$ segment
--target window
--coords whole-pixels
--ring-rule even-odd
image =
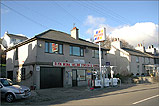
[[[45,42],[45,52],[48,53],[54,53],[63,54],[63,45],[61,44],[53,43]]]
[[[11,43],[16,42],[16,39],[12,38],[11,41]]]
[[[25,68],[22,68],[21,71],[21,79],[24,80],[25,80]]]
[[[148,58],[149,63],[150,65],[150,58]]]
[[[15,55],[15,60],[18,60],[18,48],[16,48]]]
[[[80,47],[72,46],[70,46],[70,55],[77,56],[82,56],[83,58],[84,54],[84,49]]]
[[[23,42],[22,38],[21,40],[20,38],[20,42]]]
[[[138,64],[137,66],[137,71],[139,74],[139,70],[140,66]]]
[[[84,70],[77,70],[77,73],[79,80],[86,80],[86,71]]]
[[[49,43],[47,42],[45,42],[45,52],[49,52]]]
[[[99,50],[92,50],[92,57],[95,58],[99,58]],[[103,58],[103,51],[101,49],[101,58]]]
[[[136,62],[139,63],[139,57],[136,57]]]

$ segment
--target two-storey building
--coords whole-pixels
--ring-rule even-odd
[[[135,49],[131,48],[126,48],[122,46],[122,42],[118,39],[115,39],[111,44],[111,48],[108,54],[108,61],[110,61],[111,65],[117,66],[115,72],[116,73],[123,73],[121,74],[128,73],[133,73],[135,75],[148,75],[152,73],[153,73],[153,68],[150,66],[154,66],[155,64],[159,64],[158,62],[159,60],[159,56],[156,56],[150,53],[146,52],[145,48],[142,44],[138,44],[136,48]]]
[[[12,47],[6,50],[7,54],[7,69],[6,67],[7,72],[7,76],[23,85],[30,86],[36,86],[37,90],[38,89],[57,87],[63,87],[82,86],[86,86],[88,81],[91,77],[91,70],[99,70],[99,60],[98,58],[99,54],[98,45],[95,44],[84,40],[80,38],[79,37],[78,30],[75,26],[71,31],[71,35],[66,33],[54,30],[49,30],[42,33],[21,43],[19,43]],[[103,66],[106,62],[107,58],[107,53],[108,49],[104,48],[102,48],[102,62]]]

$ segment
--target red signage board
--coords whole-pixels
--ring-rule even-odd
[[[53,62],[53,66],[67,67],[99,67],[99,65],[97,64],[85,64],[73,63],[59,62]]]

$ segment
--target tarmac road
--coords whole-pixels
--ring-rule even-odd
[[[159,104],[159,83],[152,84],[150,83],[148,84],[136,84],[138,85],[133,84],[127,85],[123,85],[120,87],[110,87],[102,89],[97,89],[92,91],[85,87],[65,88],[60,88],[44,89],[40,90],[32,91],[32,95],[30,98],[26,99],[18,100],[12,103],[6,103],[3,99],[2,104],[3,105],[31,105],[38,106],[40,105],[45,106],[43,105],[52,106],[158,106]]]

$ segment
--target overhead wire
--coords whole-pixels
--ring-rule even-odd
[[[41,26],[41,27],[49,29],[49,27],[42,24],[26,16],[14,9],[1,2],[2,5],[8,8],[18,14],[22,16],[28,20],[36,24]]]
[[[88,9],[90,9],[98,13],[99,14],[103,15],[101,16],[106,16],[107,18],[107,15],[113,20],[119,23],[126,24],[127,25],[129,24],[124,21],[126,20],[123,21],[119,19],[115,16],[113,16],[109,14],[104,13],[104,12],[99,9],[99,5],[98,8],[95,6],[89,5],[93,3],[88,3],[84,1],[80,1],[82,0],[78,1],[79,4],[84,7]],[[142,31],[143,34],[145,35],[152,36],[150,34],[146,34],[146,33]],[[134,29],[129,29],[132,31],[137,31]],[[86,3],[81,3],[81,2],[85,2]],[[121,15],[120,17],[122,17]]]
[[[63,24],[63,23],[59,22],[57,20],[55,20],[33,9],[30,8],[24,5],[21,5],[21,7],[23,7],[24,9],[30,10],[32,12],[44,17],[52,22],[55,22],[57,24],[63,27],[68,28],[68,26]],[[16,2],[16,1],[13,1]],[[19,6],[19,5],[18,6]],[[67,27],[66,26],[67,26]]]
[[[81,24],[81,23],[84,23],[81,21],[79,19],[72,15],[69,11],[64,8],[63,6],[60,5],[60,4],[55,1],[55,4],[56,4],[61,8],[69,15],[74,18],[77,21]],[[80,35],[84,36],[85,34],[84,34],[80,32]],[[74,24],[74,23],[73,24]],[[74,26],[74,25],[73,25]]]
[[[128,23],[124,23],[126,22],[120,20],[115,17],[114,17],[109,14],[107,14],[100,10],[99,8],[95,7],[84,1],[77,1],[80,5],[88,9],[90,9],[96,12],[101,15],[106,17],[110,17],[111,19],[119,23],[120,23],[124,24],[122,23],[126,24]],[[85,3],[80,3],[83,2]]]
[[[89,4],[95,5],[93,3],[97,4],[94,6],[97,7],[103,10],[107,11],[107,13],[111,14],[113,17],[113,14],[115,18],[116,17],[119,19],[123,20],[127,22],[127,24],[132,23],[132,22],[123,16],[121,16],[121,15],[117,13],[112,10],[105,7],[103,9],[103,6],[98,6],[102,4],[98,4],[100,3],[92,0],[91,0],[87,2],[91,3]],[[92,3],[92,1],[93,1],[93,2]]]

